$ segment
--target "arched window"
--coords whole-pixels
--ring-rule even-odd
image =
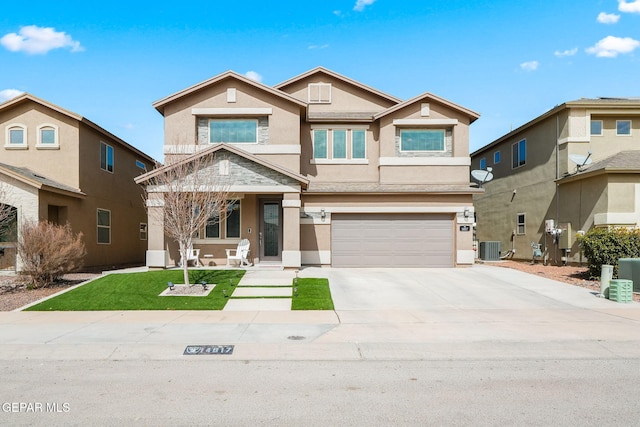
[[[38,127],[37,132],[37,148],[59,148],[58,127],[54,125],[50,124],[43,124]]]
[[[27,148],[27,130],[26,126],[19,124],[11,124],[6,127],[5,144],[5,148]]]

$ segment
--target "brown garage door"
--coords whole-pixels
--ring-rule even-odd
[[[337,267],[453,267],[453,232],[452,215],[444,214],[332,214],[332,266]]]

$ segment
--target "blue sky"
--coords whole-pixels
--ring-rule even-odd
[[[84,116],[161,161],[164,129],[161,115],[151,106],[152,102],[230,69],[251,76],[271,86],[320,65],[404,100],[428,91],[480,113],[482,117],[471,126],[471,152],[561,103],[583,97],[615,97],[640,96],[640,0],[562,1],[500,1],[316,0],[293,2],[224,1],[200,2],[142,2],[113,0],[96,3],[74,1],[56,2],[32,0],[27,7],[17,2],[4,3],[0,20],[0,101],[20,92],[28,92]]]

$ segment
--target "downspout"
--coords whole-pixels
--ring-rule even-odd
[[[559,146],[559,111],[556,115],[556,145],[555,149],[556,155],[556,180],[560,178],[559,174],[560,174]],[[556,227],[558,227],[559,219],[560,193],[559,188],[559,184],[556,182]],[[554,245],[555,251],[554,256],[555,260],[555,264],[558,265],[558,243],[554,237]]]

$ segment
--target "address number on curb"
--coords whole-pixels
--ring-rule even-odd
[[[234,349],[234,345],[190,345],[185,348],[183,355],[228,355],[232,354]]]

